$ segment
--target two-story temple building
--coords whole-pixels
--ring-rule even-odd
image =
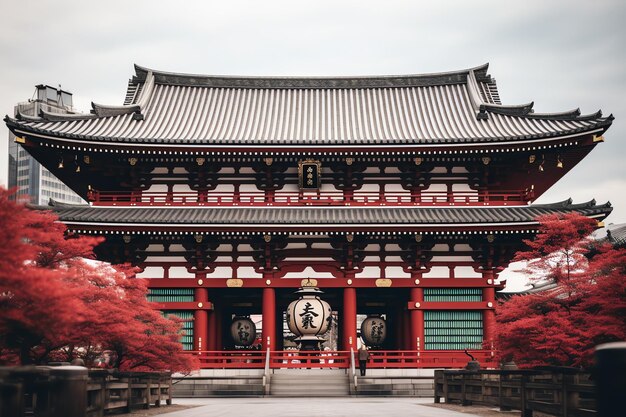
[[[74,234],[103,235],[107,240],[97,248],[98,258],[112,262],[129,262],[139,267],[161,309],[187,319],[183,348],[202,353],[235,349],[229,329],[234,316],[262,315],[262,350],[280,351],[284,348],[283,312],[307,278],[321,289],[338,322],[338,351],[357,349],[357,315],[373,315],[385,320],[387,336],[379,349],[390,357],[401,351],[411,367],[464,366],[467,348],[484,364],[493,366],[495,292],[504,286],[497,278],[526,239],[533,237],[539,215],[575,211],[601,222],[611,211],[610,204],[560,202],[544,205],[531,204],[601,142],[614,117],[596,113],[582,116],[578,110],[555,113],[534,113],[532,104],[502,105],[496,84],[486,65],[461,71],[421,75],[358,77],[233,77],[169,73],[136,66],[122,105],[93,104],[89,114],[56,114],[43,109],[36,117],[23,114],[4,119],[19,144],[90,204],[72,205],[52,202],[51,208]]]

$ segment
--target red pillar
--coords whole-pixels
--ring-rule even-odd
[[[489,343],[489,347],[493,345],[495,337],[495,287],[488,287],[483,289],[483,298],[485,303],[489,306],[490,302],[492,307],[488,307],[483,313],[483,341]],[[489,277],[493,280],[493,273],[489,270]]]
[[[270,350],[275,350],[276,326],[276,313],[275,288],[263,288],[262,315],[262,321],[263,325],[262,330],[262,345],[264,352],[269,347]]]
[[[208,310],[198,309],[194,313],[194,350],[200,351],[209,350],[208,343]],[[208,302],[208,288],[195,288],[194,299],[200,309],[200,302],[205,308]]]
[[[342,327],[342,342],[343,350],[349,351],[351,348],[357,351],[357,340],[356,317],[357,313],[356,296],[356,288],[349,287],[344,288],[343,297],[343,308]]]
[[[424,301],[423,288],[411,288],[410,297],[411,306],[410,315],[411,340],[409,345],[411,350],[418,350],[420,351],[424,349],[424,311],[422,307]],[[419,302],[419,307],[415,304]]]

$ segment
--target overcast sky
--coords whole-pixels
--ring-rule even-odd
[[[429,3],[418,1],[237,1],[68,1],[0,0],[0,112],[11,115],[14,104],[32,97],[35,84],[46,83],[73,92],[76,109],[88,111],[90,102],[121,104],[134,63],[165,71],[236,75],[367,75],[419,73],[456,70],[490,63],[489,73],[497,80],[502,100],[506,105],[535,101],[535,111],[562,111],[579,107],[584,114],[600,110],[617,117],[605,140],[589,156],[538,201],[551,202],[571,197],[577,202],[595,199],[599,202],[611,201],[615,208],[607,222],[626,222],[626,164],[624,160],[626,123],[626,1],[433,1]],[[3,122],[0,128],[0,183],[6,184],[8,131]]]

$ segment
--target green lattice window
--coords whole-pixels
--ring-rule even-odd
[[[482,289],[478,288],[424,288],[424,301],[437,302],[469,302],[482,301]]]
[[[183,346],[183,350],[193,350],[193,311],[175,310],[165,310],[161,312],[164,316],[174,315],[180,318],[183,322],[183,329],[184,335],[182,335],[180,340]]]
[[[451,350],[478,349],[482,348],[483,334],[483,320],[481,311],[426,311],[424,316],[425,346],[425,350]]]
[[[157,302],[161,303],[166,302],[194,302],[194,288],[154,288],[149,290],[148,295],[148,300],[152,302]]]

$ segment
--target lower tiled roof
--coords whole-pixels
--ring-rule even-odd
[[[612,211],[610,203],[598,205],[593,201],[581,204],[572,204],[571,199],[556,204],[507,207],[316,207],[134,207],[96,207],[84,205],[71,205],[52,202],[52,207],[45,207],[57,213],[61,221],[71,224],[130,225],[198,226],[205,225],[209,227],[224,225],[228,226],[247,225],[289,226],[300,227],[306,225],[361,225],[365,227],[375,225],[422,226],[438,226],[460,224],[489,224],[504,225],[512,223],[533,223],[538,216],[555,213],[575,212],[602,220]]]

